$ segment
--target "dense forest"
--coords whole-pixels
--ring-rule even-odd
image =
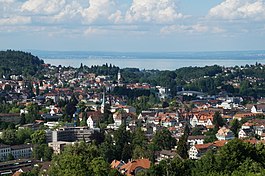
[[[216,65],[211,66],[199,67],[185,67],[174,70],[141,70],[138,68],[125,68],[121,69],[118,67],[111,65],[105,64],[101,66],[95,66],[89,67],[85,66],[81,66],[79,70],[89,73],[94,73],[97,75],[105,74],[109,75],[112,79],[116,79],[118,71],[120,70],[122,77],[123,83],[148,83],[152,86],[162,86],[170,89],[172,97],[176,96],[178,91],[185,90],[199,91],[207,93],[211,95],[215,95],[221,92],[226,91],[228,94],[236,96],[252,96],[256,98],[265,96],[264,84],[265,74],[265,67],[262,65],[257,63],[254,65],[238,66],[227,68]],[[236,87],[231,84],[236,83],[241,86]]]
[[[38,57],[34,56],[30,53],[19,51],[8,50],[6,51],[0,51],[0,61],[1,59],[0,66],[0,75],[1,77],[5,76],[6,78],[10,76],[11,75],[24,75],[22,76],[34,75],[36,74],[38,70],[40,70],[44,61],[39,59]]]

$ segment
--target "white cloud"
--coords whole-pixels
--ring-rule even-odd
[[[25,2],[21,7],[21,11],[29,15],[33,15],[36,21],[42,21],[45,23],[58,23],[65,22],[66,24],[77,23],[81,23],[90,24],[98,21],[102,21],[105,23],[111,21],[116,23],[121,20],[122,16],[121,11],[117,9],[117,5],[114,0],[29,0]]]
[[[118,23],[123,21],[123,19],[122,12],[119,10],[118,9],[115,13],[111,14],[108,18],[111,22],[112,21],[117,24]]]
[[[14,0],[0,0],[0,17],[2,17],[6,18],[10,16],[15,16],[19,14],[15,14],[19,11],[19,2],[17,2]]]
[[[194,25],[172,25],[164,27],[160,30],[160,33],[164,34],[179,33],[200,33],[207,32],[209,29],[210,28],[206,26],[201,24],[196,24]]]
[[[161,27],[160,33],[163,34],[181,33],[211,33],[215,34],[216,33],[222,33],[226,32],[226,30],[220,27],[216,26],[208,26],[204,24],[197,24],[193,25],[172,25],[166,26],[162,28]]]
[[[222,33],[226,32],[226,30],[220,27],[213,27],[211,30],[212,33]]]
[[[12,28],[10,26],[17,25],[22,25],[27,24],[31,22],[31,17],[24,16],[22,15],[19,9],[21,4],[19,1],[13,0],[0,0],[0,25],[3,26],[8,26],[10,27],[7,28]]]
[[[135,22],[150,22],[165,23],[172,22],[179,18],[183,18],[182,14],[177,12],[176,8],[176,4],[174,0],[133,0],[131,6],[126,13],[126,18],[125,16],[126,21],[130,23]]]
[[[82,13],[83,18],[85,23],[89,23],[90,24],[96,21],[97,20],[103,19],[104,20],[108,19],[110,17],[115,21],[117,20],[113,18],[121,13],[117,10],[117,9],[115,1],[111,0],[90,0],[89,3],[89,7],[84,9]]]
[[[48,15],[55,14],[59,12],[64,8],[66,4],[65,0],[28,0],[22,5],[21,10],[27,12],[31,12],[37,14],[44,14]]]
[[[55,22],[78,22],[76,23],[80,22],[82,15],[83,7],[78,2],[74,1],[73,1],[70,3],[65,5],[65,7],[57,14],[52,17],[52,21]]]
[[[84,31],[84,35],[88,37],[101,34],[107,33],[107,30],[99,28],[94,27],[90,27],[88,28]]]
[[[225,0],[225,1],[209,10],[209,17],[225,19],[231,20],[238,19],[251,19],[256,20],[265,19],[265,4],[264,0]]]
[[[119,0],[22,0],[0,0],[0,18],[10,18],[13,16],[19,16],[27,18],[30,17],[33,24],[43,25],[50,24],[54,24],[58,23],[67,25],[80,24],[104,24],[109,25],[116,24],[120,25],[125,24],[136,24],[140,25],[146,22],[162,24],[174,23],[177,19],[185,17],[180,13],[177,10],[176,0],[132,0],[131,3],[127,2],[122,2]]]
[[[15,0],[0,0],[0,3],[11,3],[15,2]]]
[[[18,16],[13,16],[15,17],[1,18],[0,21],[0,25],[18,25],[27,24],[31,22],[31,18],[30,17]]]

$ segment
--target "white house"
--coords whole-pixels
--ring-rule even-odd
[[[221,127],[223,128],[220,128],[216,134],[217,139],[220,140],[231,140],[235,138],[233,132],[229,129],[225,127]]]
[[[196,127],[198,125],[206,126],[210,126],[213,125],[210,115],[209,117],[205,116],[200,116],[194,115],[193,118],[190,119],[190,123],[192,127]]]
[[[191,147],[188,153],[189,153],[189,158],[192,159],[200,159],[204,153],[205,153],[212,147],[212,143],[209,143],[205,144],[197,144]]]
[[[189,136],[187,141],[190,147],[191,147],[197,144],[203,144],[204,142],[204,140],[206,137],[202,135],[197,135],[199,136]]]
[[[193,118],[190,119],[190,123],[192,127],[196,127],[199,121],[197,117],[197,116],[194,115]]]
[[[100,120],[102,115],[101,112],[102,111],[90,111],[92,112],[87,112],[87,121],[86,121],[89,128],[93,129],[97,127],[97,123],[98,124]]]
[[[228,101],[223,101],[225,102],[222,102],[220,106],[217,107],[222,107],[224,109],[232,109],[233,105],[234,104]]]
[[[265,104],[256,104],[258,105],[253,105],[253,107],[251,109],[251,113],[264,113],[265,111]]]
[[[178,154],[174,151],[170,150],[163,150],[159,152],[159,156],[157,158],[158,163],[159,162],[165,159],[172,159]]]
[[[123,123],[126,123],[128,125],[131,120],[132,122],[133,118],[133,114],[125,112],[124,110],[121,110],[117,111],[117,112],[113,114],[114,124],[117,128],[118,127]]]
[[[252,137],[254,134],[253,130],[249,128],[250,129],[241,129],[238,134],[238,138],[242,139],[250,137]]]
[[[190,160],[191,159],[199,159],[209,150],[210,150],[214,149],[215,150],[224,146],[227,142],[227,140],[222,140],[224,141],[216,141],[212,143],[200,144],[196,144],[190,148],[188,152]]]
[[[141,120],[147,121],[150,117],[153,118],[156,116],[156,112],[152,111],[143,111],[139,114],[138,119]]]
[[[176,125],[177,123],[176,119],[175,119],[168,117],[166,118],[162,118],[161,121],[162,126],[167,127],[172,127]]]

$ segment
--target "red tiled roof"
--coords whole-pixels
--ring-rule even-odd
[[[250,113],[238,113],[234,115],[234,118],[243,118],[253,116],[257,115],[256,114]]]
[[[221,140],[223,141],[216,141],[212,144],[217,147],[222,147],[229,141],[225,140]]]
[[[214,127],[214,125],[206,125],[206,128],[209,129],[213,129]]]
[[[263,143],[264,145],[265,141],[263,140],[258,140],[254,138],[255,139],[251,139],[243,140],[243,142],[247,142],[253,144]]]
[[[195,144],[195,148],[198,150],[206,149],[213,145],[213,143],[207,143],[205,144]]]
[[[117,166],[121,163],[119,162],[121,161],[113,160],[111,164],[111,168],[114,168],[112,169],[119,167]]]
[[[130,162],[129,162],[121,167],[120,170],[125,170],[126,175],[128,176],[132,176],[132,174],[135,169],[140,167],[141,168],[147,169],[150,168],[151,161],[150,163],[149,159],[137,159],[139,160],[134,160]]]
[[[171,131],[176,131],[177,130],[176,127],[169,127],[168,130]]]

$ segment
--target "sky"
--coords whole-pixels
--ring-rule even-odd
[[[8,49],[29,50],[69,51],[106,51],[129,52],[167,52],[190,51],[214,51],[265,50],[265,0],[0,0],[0,49],[4,50]]]

